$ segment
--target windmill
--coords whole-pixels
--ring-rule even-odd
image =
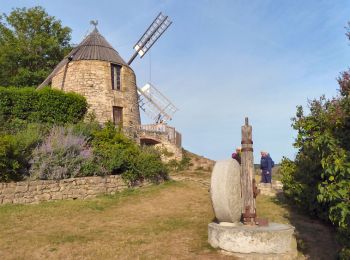
[[[151,83],[147,83],[144,87],[137,89],[139,97],[139,106],[145,113],[148,116],[156,123],[165,123],[170,120],[171,120],[175,112],[178,110],[172,102],[164,95]],[[159,13],[158,15],[146,31],[136,43],[133,48],[135,52],[128,62],[129,66],[139,54],[141,59],[159,38],[172,23],[168,16]]]

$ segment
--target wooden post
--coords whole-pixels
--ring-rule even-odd
[[[241,145],[242,143],[241,158],[241,171],[242,199],[243,203],[242,208],[242,215],[243,223],[249,225],[255,225],[256,211],[255,201],[254,186],[254,170],[253,151],[252,130],[252,126],[249,125],[248,119],[246,116],[245,121],[245,125],[241,127],[242,134],[242,138]]]

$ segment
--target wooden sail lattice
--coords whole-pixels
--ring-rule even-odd
[[[164,95],[153,85],[151,83],[147,83],[144,87],[138,88],[139,100],[139,105],[142,110],[156,123],[165,123],[171,120],[175,112],[179,109]]]

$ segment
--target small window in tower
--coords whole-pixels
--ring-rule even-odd
[[[122,126],[123,122],[123,109],[122,107],[114,106],[113,107],[113,121],[116,126]]]
[[[121,90],[121,66],[116,64],[111,64],[111,70],[112,88],[114,90]]]

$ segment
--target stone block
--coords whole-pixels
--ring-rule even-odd
[[[59,192],[53,192],[55,193],[51,193],[51,199],[54,200],[62,200],[63,199],[63,195]]]
[[[49,189],[50,192],[56,192],[60,191],[60,187],[58,183],[54,183],[56,184],[51,185]]]
[[[11,183],[7,183],[6,186],[8,188],[15,188],[17,184],[13,182],[9,182]]]
[[[25,185],[17,185],[15,191],[16,193],[20,193],[27,192],[29,187],[27,184]]]
[[[19,197],[21,198],[14,198],[13,201],[14,204],[21,204],[26,203],[26,199],[23,197]]]
[[[12,204],[13,202],[13,200],[8,198],[4,198],[2,201],[2,204]]]
[[[34,183],[30,183],[28,188],[28,192],[32,192],[37,190],[37,187],[32,184]]]
[[[95,195],[99,193],[94,190],[90,189],[91,190],[87,190],[86,194],[89,195]]]
[[[9,194],[13,194],[15,191],[15,187],[8,187],[8,186],[2,190],[2,194],[6,194],[4,195]]]
[[[40,195],[37,195],[33,198],[35,198],[35,201],[47,201],[51,199],[51,195],[48,193],[44,193]]]
[[[235,253],[252,254],[250,253],[263,254],[273,254],[296,253],[296,241],[294,235],[294,226],[284,224],[270,223],[267,227],[251,226],[246,226],[240,223],[235,224],[231,223],[213,223],[208,224],[208,242],[215,248],[220,248],[229,252]]]
[[[93,195],[88,195],[84,197],[84,200],[87,199],[95,198],[97,196]]]
[[[77,179],[76,182],[77,185],[84,185],[86,182],[87,181],[83,178],[79,179]]]

